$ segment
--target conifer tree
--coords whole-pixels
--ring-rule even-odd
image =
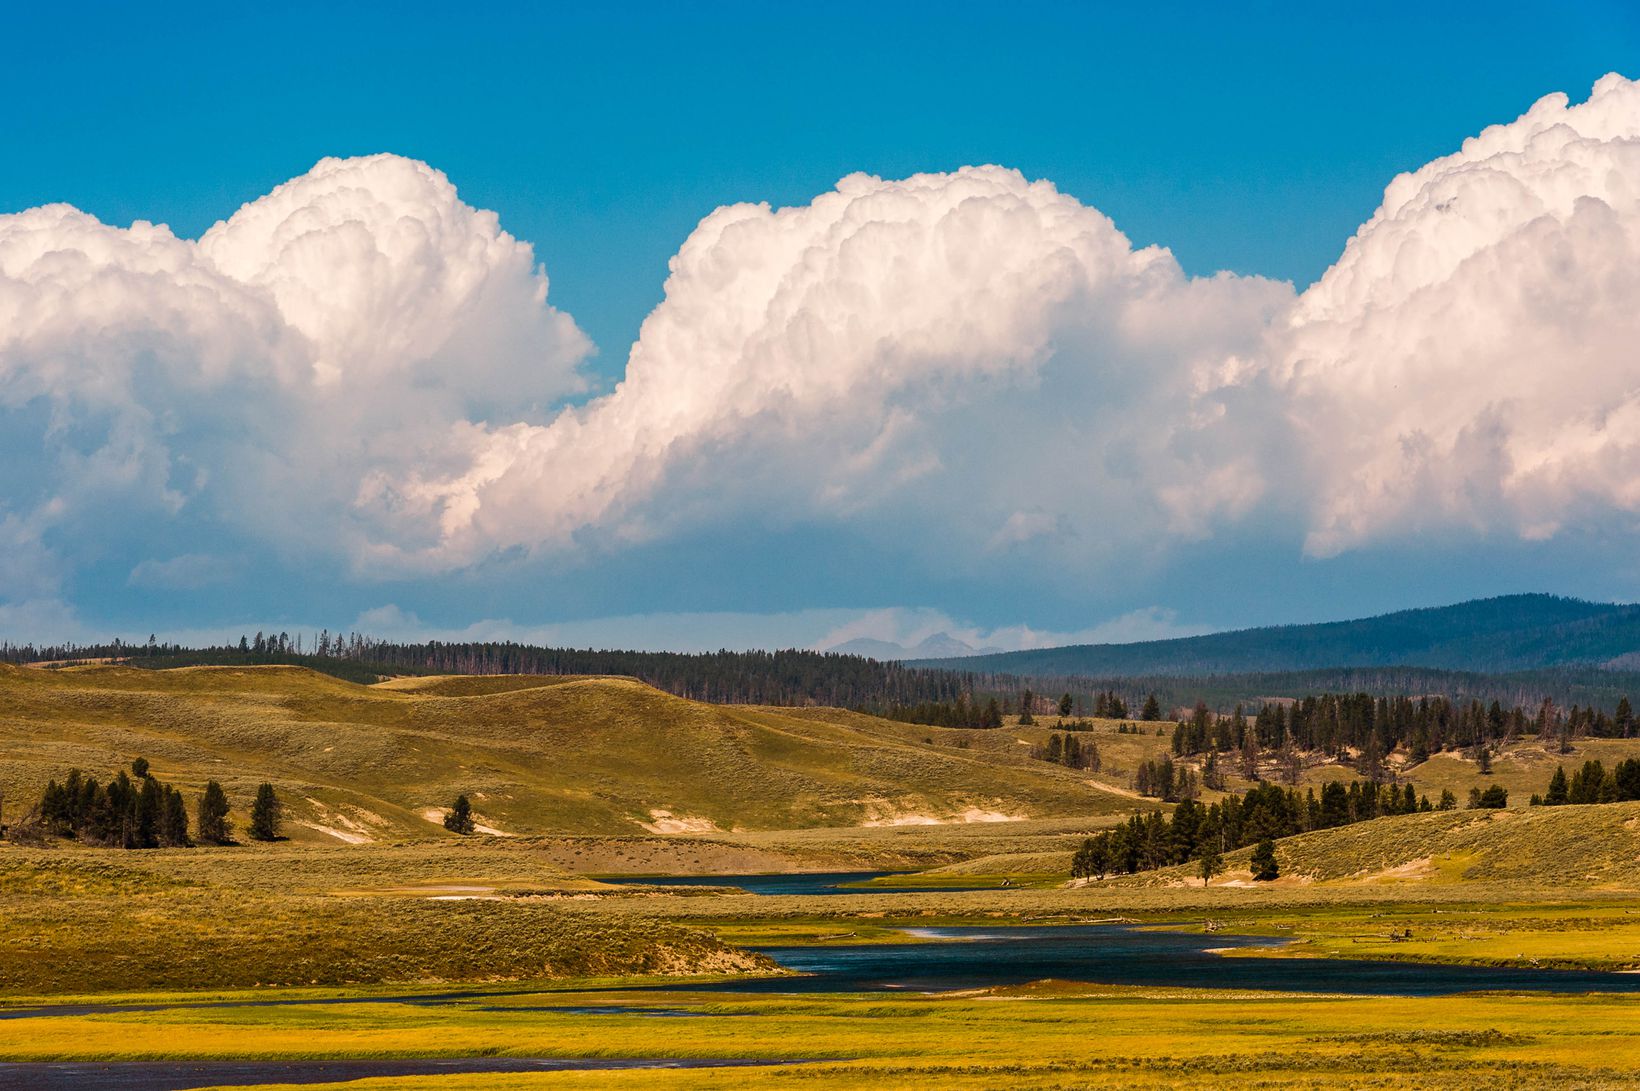
[[[1290,728],[1285,730],[1279,754],[1280,767],[1283,781],[1290,786],[1296,786],[1302,777],[1303,767],[1303,759]]]
[[[1544,805],[1550,806],[1567,804],[1569,800],[1569,790],[1567,778],[1563,766],[1558,766],[1550,780],[1548,788],[1543,798]]]
[[[1272,839],[1266,838],[1259,842],[1252,853],[1250,862],[1254,881],[1271,881],[1279,876],[1279,868],[1275,854],[1275,847]]]
[[[1157,721],[1161,719],[1161,709],[1156,693],[1150,693],[1141,710],[1141,719],[1145,721]]]
[[[153,848],[158,846],[160,829],[164,816],[164,797],[158,781],[151,776],[144,776],[134,798],[134,816],[131,848]]]
[[[1241,742],[1241,771],[1244,778],[1250,781],[1256,781],[1260,779],[1260,751],[1256,732],[1246,731]]]
[[[1223,862],[1222,857],[1216,848],[1210,845],[1203,849],[1198,862],[1197,872],[1203,881],[1204,887],[1209,885],[1211,878],[1223,871]]]
[[[168,847],[185,847],[191,844],[188,834],[188,821],[185,802],[180,792],[168,786],[165,791],[163,816],[161,822],[160,843]]]
[[[213,780],[207,784],[198,806],[196,826],[199,840],[205,844],[231,844],[231,824],[228,819],[229,805],[226,795],[219,783]]]
[[[1217,791],[1223,790],[1225,785],[1223,773],[1218,765],[1216,752],[1210,750],[1206,755],[1202,767],[1202,785],[1210,790]]]
[[[470,802],[464,794],[458,796],[449,814],[445,816],[443,823],[445,828],[452,832],[463,835],[469,835],[474,832],[475,824],[472,817]]]
[[[279,839],[279,828],[281,805],[271,784],[264,782],[259,787],[252,807],[249,832],[253,839],[263,841],[274,841]]]
[[[1034,694],[1028,689],[1023,692],[1021,699],[1021,711],[1018,723],[1022,726],[1031,726],[1035,723],[1032,712],[1032,706],[1034,702]]]

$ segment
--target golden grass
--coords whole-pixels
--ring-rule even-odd
[[[307,841],[386,840],[443,835],[436,818],[459,792],[471,797],[481,825],[510,834],[637,834],[652,829],[771,830],[886,822],[912,815],[951,821],[969,812],[1038,817],[1116,812],[1130,803],[1071,772],[1005,749],[928,744],[901,725],[832,710],[825,716],[690,702],[621,678],[418,678],[361,686],[293,667],[196,668],[154,672],[106,665],[50,670],[0,670],[0,781],[11,817],[72,766],[102,778],[140,754],[157,774],[193,795],[211,778],[225,784],[239,820],[258,783],[270,780],[287,805],[289,836]]]
[[[974,996],[916,997],[885,995],[723,998],[683,991],[645,994],[641,1003],[698,1012],[700,1017],[659,1019],[627,1014],[565,1014],[552,1008],[630,1002],[632,997],[592,990],[429,1006],[378,1004],[219,1009],[31,1019],[27,1031],[0,1044],[4,1059],[275,1058],[508,1055],[512,1056],[820,1059],[820,1064],[742,1070],[572,1073],[461,1078],[461,1086],[477,1088],[609,1087],[662,1088],[780,1086],[840,1088],[1153,1087],[1613,1087],[1634,1085],[1640,1067],[1639,1000],[1633,997],[1473,996],[1441,998],[1334,998],[1222,991],[1109,988],[1051,984]],[[348,1088],[448,1087],[448,1080],[413,1078],[349,1083]],[[503,1003],[505,1015],[482,1010]]]

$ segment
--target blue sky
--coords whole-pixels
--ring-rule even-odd
[[[1385,185],[1558,90],[1579,102],[1605,72],[1639,74],[1640,14],[1632,5],[1194,5],[768,4],[496,5],[460,12],[445,4],[292,4],[260,12],[219,5],[29,7],[9,14],[0,85],[8,101],[0,149],[0,215],[64,201],[118,228],[146,218],[189,239],[325,158],[392,152],[444,171],[468,207],[488,210],[546,266],[552,306],[569,314],[597,348],[580,366],[588,385],[557,405],[604,395],[622,375],[641,321],[661,302],[669,258],[712,209],[741,200],[801,207],[856,170],[891,179],[991,162],[1013,168],[1110,217],[1136,246],[1166,245],[1189,277],[1227,270],[1310,286],[1379,204]],[[196,631],[248,623],[343,626],[371,610],[380,624],[448,631],[488,621],[605,642],[686,644],[692,614],[705,643],[808,643],[860,611],[900,609],[897,637],[949,620],[981,632],[1021,625],[1072,635],[1133,616],[1132,634],[1327,617],[1527,588],[1633,598],[1626,507],[1578,508],[1547,537],[1482,518],[1406,530],[1334,552],[1307,550],[1289,511],[1184,536],[1157,559],[1143,535],[1120,546],[1145,560],[1069,564],[1044,553],[1012,563],[902,539],[878,526],[868,534],[831,509],[765,515],[754,499],[625,544],[565,554],[508,538],[482,560],[382,573],[346,551],[278,550],[231,518],[133,511],[97,549],[64,543],[71,530],[42,516],[32,537],[47,575],[0,585],[0,602],[51,604],[11,618],[87,635],[106,629]],[[132,579],[139,565],[201,556],[209,581]],[[13,447],[29,452],[45,410],[35,397],[12,399]],[[17,485],[0,494],[0,515],[45,511],[44,494]],[[685,615],[663,635],[643,614]]]
[[[599,371],[618,376],[641,318],[658,302],[667,260],[706,211],[737,200],[802,203],[854,170],[890,177],[992,161],[1047,179],[1111,216],[1136,242],[1168,245],[1195,274],[1230,268],[1310,283],[1374,206],[1389,177],[1447,152],[1485,125],[1510,118],[1550,89],[1581,89],[1640,54],[1640,9],[1625,3],[1568,4],[1549,19],[1538,4],[1032,5],[1026,10],[963,4],[499,4],[456,16],[446,4],[291,3],[274,15],[238,5],[32,6],[14,14],[2,85],[11,101],[0,200],[5,211],[65,200],[113,224],[154,219],[190,236],[324,157],[395,151],[445,170],[471,205],[497,210],[506,229],[535,245],[553,280],[554,297],[600,345]]]

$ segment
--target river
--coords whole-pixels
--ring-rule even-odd
[[[1491,990],[1547,992],[1640,992],[1640,975],[1625,973],[1249,955],[1223,957],[1216,951],[1277,944],[1269,938],[1143,929],[1125,925],[1085,925],[1058,927],[1004,927],[908,929],[907,942],[758,948],[787,968],[809,976],[798,978],[754,979],[725,982],[717,989],[763,992],[941,991],[1018,985],[1046,978],[1100,984],[1358,994],[1424,996]]]
[[[876,887],[865,885],[874,880],[915,873],[910,872],[853,871],[842,872],[669,876],[598,876],[598,881],[615,885],[637,885],[661,887],[733,887],[755,895],[776,896],[801,896],[888,893],[931,893],[1004,889],[1000,880],[990,879],[950,885],[899,885]]]

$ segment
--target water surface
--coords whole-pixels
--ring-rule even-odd
[[[711,988],[739,992],[846,992],[891,990],[938,991],[1018,985],[1047,978],[1097,984],[1422,996],[1493,990],[1548,992],[1640,992],[1640,975],[1608,972],[1404,963],[1362,960],[1217,955],[1214,949],[1266,946],[1276,942],[1266,937],[1147,930],[1121,925],[909,929],[906,943],[757,948],[787,968],[810,976],[729,981]]]
[[[458,1058],[389,1060],[199,1061],[68,1062],[0,1063],[0,1091],[182,1091],[204,1087],[329,1083],[385,1077],[426,1075],[452,1077],[476,1074],[657,1069],[738,1068],[803,1062],[732,1059],[698,1059],[518,1058]]]
[[[935,893],[1002,889],[997,880],[954,885],[858,886],[876,879],[912,874],[916,872],[853,871],[848,872],[771,873],[765,874],[666,876],[599,876],[598,881],[615,885],[702,887],[734,887],[756,895],[795,895],[802,896],[881,893]]]

